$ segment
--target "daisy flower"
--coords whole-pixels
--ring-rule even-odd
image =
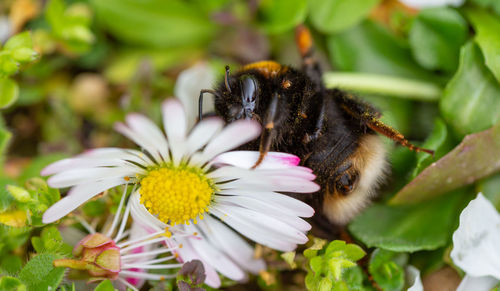
[[[483,290],[485,291],[489,290],[498,284],[500,280],[500,215],[488,199],[487,200],[480,192],[477,197],[469,203],[467,207],[463,210],[460,216],[460,223],[458,228],[453,235],[453,248],[451,252],[451,257],[455,265],[462,269],[466,274],[462,281],[457,289],[459,291],[472,290],[479,291]]]
[[[118,123],[115,128],[143,148],[145,152],[114,148],[97,149],[50,165],[42,171],[42,175],[54,175],[48,179],[49,185],[57,188],[72,187],[67,196],[52,206],[44,213],[43,222],[49,223],[61,218],[100,192],[124,184],[135,184],[139,187],[130,197],[131,212],[138,221],[161,231],[165,229],[170,233],[193,233],[197,238],[175,238],[171,241],[185,241],[185,248],[179,252],[183,260],[199,257],[207,271],[207,280],[211,279],[214,287],[221,282],[209,273],[215,270],[234,280],[245,280],[245,271],[256,273],[264,268],[263,262],[252,258],[252,249],[234,230],[254,241],[279,251],[291,251],[308,240],[305,234],[311,226],[300,217],[311,217],[315,211],[305,203],[278,192],[309,193],[319,191],[319,186],[313,182],[315,177],[310,169],[298,166],[299,158],[290,154],[271,152],[257,169],[251,169],[258,157],[258,152],[244,151],[226,152],[258,137],[261,129],[257,121],[245,120],[236,121],[223,128],[223,121],[218,118],[208,118],[198,123],[188,135],[186,117],[182,106],[178,100],[168,99],[162,106],[165,134],[150,120],[140,114],[132,114],[127,117],[127,124]]]
[[[76,259],[59,259],[54,261],[54,267],[64,267],[87,272],[90,276],[89,282],[107,279],[114,280],[133,290],[138,290],[146,280],[163,280],[177,277],[174,272],[170,275],[148,274],[149,269],[179,269],[183,265],[177,261],[178,257],[176,250],[183,247],[179,245],[174,245],[170,242],[170,247],[165,248],[165,241],[176,237],[170,234],[166,234],[164,230],[154,230],[135,221],[130,228],[126,229],[128,219],[130,212],[130,202],[126,207],[122,218],[121,214],[127,190],[125,187],[117,212],[106,234],[99,233],[85,221],[77,216],[77,219],[89,233],[74,247],[73,254]]]

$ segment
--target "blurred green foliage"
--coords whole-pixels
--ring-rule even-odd
[[[64,240],[56,225],[44,226],[41,221],[42,213],[61,197],[59,191],[49,187],[39,171],[51,162],[94,147],[127,145],[125,140],[112,131],[112,125],[130,112],[141,112],[159,121],[159,108],[163,98],[173,95],[176,80],[180,72],[198,62],[206,62],[222,76],[225,63],[234,66],[267,58],[298,66],[300,59],[294,43],[293,29],[302,22],[312,30],[327,85],[348,88],[381,109],[384,114],[383,121],[395,127],[415,142],[435,150],[435,156],[411,152],[386,141],[393,172],[377,202],[350,223],[347,230],[357,240],[357,245],[334,240],[326,248],[316,245],[297,256],[266,256],[275,280],[269,288],[288,290],[292,284],[319,290],[373,290],[375,285],[383,290],[403,290],[409,284],[405,271],[409,261],[427,261],[434,266],[450,264],[446,252],[460,212],[477,191],[481,191],[500,209],[500,180],[495,162],[500,160],[499,152],[482,153],[479,145],[500,145],[500,34],[500,2],[493,0],[470,0],[461,6],[411,9],[394,0],[264,0],[260,1],[226,0],[205,1],[201,0],[10,0],[0,3],[0,18],[9,21],[6,29],[0,29],[0,269],[0,290],[36,290],[39,286],[75,290],[75,284],[62,284],[64,269],[52,267],[52,260],[69,253],[71,248]],[[443,178],[445,167],[459,166],[460,155],[450,152],[468,135],[487,130],[496,125],[496,129],[478,135],[466,146],[479,146],[469,156],[468,161],[474,165]],[[115,211],[119,200],[115,192],[84,205],[78,214],[86,218],[103,216]],[[453,180],[450,192],[430,191],[430,183],[421,177],[432,164],[435,183],[441,185]],[[413,180],[412,195],[397,195],[397,205],[390,199]],[[284,260],[299,266],[290,273],[276,267]],[[148,282],[150,288],[174,288],[172,282],[157,283]],[[258,281],[251,276],[248,290],[265,281],[263,274]],[[95,290],[111,290],[110,281],[104,281]],[[298,274],[303,280],[289,280],[290,274]]]

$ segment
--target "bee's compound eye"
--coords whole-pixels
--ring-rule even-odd
[[[257,82],[255,78],[251,76],[247,75],[243,77],[241,81],[241,88],[242,100],[245,105],[245,103],[247,104],[254,103],[256,98],[257,92]]]
[[[337,193],[341,194],[341,195],[345,196],[352,192],[354,188],[358,178],[358,176],[357,172],[349,173],[350,172],[345,172],[339,176],[338,177],[335,181],[335,186]]]

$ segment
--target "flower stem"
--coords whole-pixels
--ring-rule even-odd
[[[424,101],[437,101],[440,97],[442,93],[442,89],[433,83],[397,77],[381,75],[361,73],[331,72],[326,72],[323,77],[325,83],[328,88],[338,87],[342,89],[374,94],[381,95],[387,95],[402,98],[419,100]]]

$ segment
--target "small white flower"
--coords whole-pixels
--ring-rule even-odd
[[[127,223],[130,212],[130,202],[126,207],[122,218],[121,214],[125,199],[127,187],[125,187],[117,212],[105,234],[98,232],[86,222],[77,216],[78,220],[90,233],[77,243],[73,251],[74,259],[59,259],[54,261],[55,266],[87,271],[90,276],[90,281],[96,281],[106,279],[114,280],[134,290],[138,290],[143,284],[145,280],[163,280],[176,277],[176,272],[169,275],[147,273],[151,269],[161,270],[174,269],[179,269],[183,264],[178,262],[178,255],[176,251],[180,247],[169,242],[169,247],[165,247],[165,242],[175,237],[162,230],[156,230],[140,225],[138,221],[133,222],[131,227],[127,229]]]
[[[489,290],[497,284],[500,279],[500,216],[492,204],[480,192],[476,199],[472,200],[469,204],[462,212],[460,216],[460,223],[458,228],[453,235],[453,249],[451,253],[451,258],[456,265],[465,271],[466,275],[457,290],[461,291],[470,290],[480,291],[483,290]]]
[[[73,158],[58,161],[44,169],[42,175],[53,175],[48,181],[49,185],[57,188],[72,187],[68,194],[44,213],[43,220],[47,224],[61,218],[94,196],[107,189],[129,183],[140,186],[130,197],[131,212],[134,218],[144,224],[161,231],[165,229],[171,233],[192,234],[197,237],[172,238],[184,247],[178,252],[185,261],[196,258],[202,261],[207,272],[207,283],[217,287],[220,282],[213,269],[234,280],[245,280],[245,271],[256,273],[265,267],[262,261],[252,258],[253,248],[227,226],[252,240],[268,247],[283,251],[291,251],[308,240],[305,234],[310,228],[309,224],[300,217],[311,217],[315,211],[307,204],[278,192],[310,193],[318,190],[319,186],[312,181],[315,177],[310,169],[298,166],[299,158],[289,154],[270,152],[256,170],[251,168],[257,160],[259,153],[247,151],[225,152],[256,138],[260,133],[260,126],[256,121],[244,120],[235,121],[223,129],[223,121],[218,118],[208,118],[201,121],[187,136],[187,125],[185,113],[179,101],[170,98],[162,107],[166,137],[157,126],[143,115],[133,114],[127,117],[127,124],[117,124],[116,129],[142,147],[146,152],[113,148],[96,149]]]
[[[462,5],[465,1],[466,0],[400,0],[402,3],[410,7],[417,9],[421,9],[431,7],[448,6],[446,5],[458,7]]]

